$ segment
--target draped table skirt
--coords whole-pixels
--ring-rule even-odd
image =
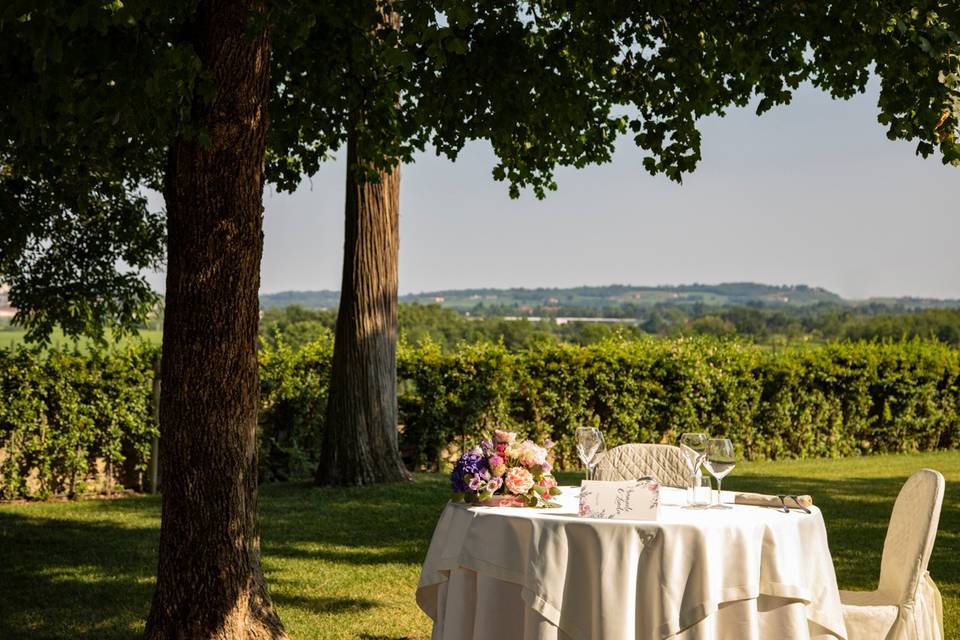
[[[657,522],[598,521],[575,517],[577,488],[564,488],[561,509],[541,510],[448,505],[441,516],[426,559],[417,593],[418,604],[434,620],[433,640],[667,640],[816,640],[847,637],[821,512],[784,514],[773,510],[738,505],[729,510],[684,510],[682,491],[663,489],[661,517]]]

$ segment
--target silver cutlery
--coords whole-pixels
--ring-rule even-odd
[[[788,498],[792,499],[797,506],[795,507],[803,511],[807,514],[813,513],[807,508],[802,505],[799,501],[799,497],[795,495],[778,494],[777,497],[780,501],[782,506],[782,511],[785,513],[790,513],[790,508],[787,507],[785,500]]]

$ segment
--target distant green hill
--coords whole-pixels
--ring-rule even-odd
[[[735,306],[785,307],[798,308],[819,305],[859,308],[868,307],[907,310],[945,308],[960,308],[960,301],[912,297],[848,300],[823,288],[804,285],[777,286],[753,283],[723,283],[667,286],[640,286],[620,285],[561,288],[497,288],[445,290],[402,295],[400,301],[406,303],[435,304],[462,312],[485,311],[491,314],[552,314],[559,313],[596,315],[600,312],[613,312],[647,308],[657,305],[697,305],[722,307]],[[290,291],[260,295],[262,308],[275,308],[297,305],[310,309],[330,309],[338,306],[339,292],[323,290],[319,291]]]
[[[789,304],[802,306],[823,303],[843,303],[842,298],[826,290],[804,286],[774,286],[749,283],[726,283],[715,285],[690,285],[647,287],[620,285],[593,287],[516,289],[482,289],[441,291],[403,296],[403,302],[436,303],[460,310],[469,310],[481,305],[485,307],[515,307],[519,311],[526,307],[533,309],[554,307],[563,308],[605,309],[630,305],[641,307],[659,304],[702,304],[714,306],[760,304],[769,305]]]
[[[286,291],[270,294],[260,294],[260,304],[262,308],[280,308],[295,305],[310,309],[325,309],[336,308],[339,303],[339,291],[320,290],[316,291]]]

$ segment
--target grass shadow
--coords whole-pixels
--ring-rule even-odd
[[[159,502],[132,499],[104,501],[97,504],[34,505],[0,509],[0,638],[28,638],[40,640],[59,638],[94,638],[106,640],[126,640],[139,637],[149,606],[154,583],[158,529],[137,524],[134,516],[159,507]],[[66,514],[82,513],[86,518],[50,517],[59,506]]]
[[[358,565],[422,563],[436,522],[449,497],[449,488],[445,478],[432,474],[418,474],[413,482],[354,488],[316,487],[309,483],[294,483],[265,486],[262,491],[261,522],[265,554],[294,559],[314,559]]]
[[[350,612],[355,613],[378,607],[380,603],[374,600],[363,598],[339,598],[316,596],[278,594],[273,599],[278,606],[286,608],[297,608],[311,612],[334,614],[338,614]]]

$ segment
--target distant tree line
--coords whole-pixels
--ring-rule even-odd
[[[413,345],[429,340],[447,351],[459,344],[501,340],[511,351],[528,348],[539,343],[557,342],[590,345],[616,335],[628,338],[650,335],[668,337],[703,335],[746,338],[761,344],[803,341],[933,339],[952,345],[960,345],[960,309],[897,310],[881,304],[853,307],[830,305],[766,308],[758,306],[658,305],[641,310],[621,323],[573,322],[557,324],[552,317],[534,321],[510,319],[495,315],[465,315],[438,305],[400,304],[399,309],[400,337]],[[260,333],[274,347],[280,334],[284,343],[294,348],[313,341],[333,329],[336,319],[336,309],[313,310],[291,306],[266,310],[261,318]],[[569,317],[581,317],[571,312]]]

